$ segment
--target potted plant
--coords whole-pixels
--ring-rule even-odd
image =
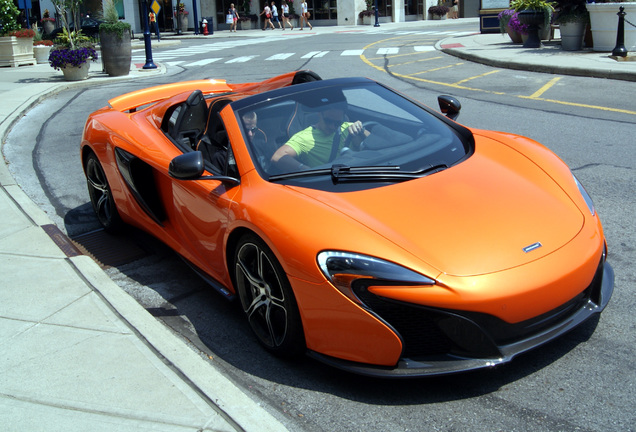
[[[241,28],[241,30],[249,30],[255,28],[253,23],[257,21],[257,19],[256,15],[248,15],[244,14],[240,16],[238,20]]]
[[[572,51],[580,50],[583,44],[583,40],[587,26],[589,22],[589,14],[587,10],[585,0],[557,0],[556,13],[554,19],[554,23],[559,25],[561,37],[561,45],[563,50]]]
[[[49,54],[53,45],[53,41],[43,39],[42,34],[39,30],[35,32],[35,36],[33,40],[33,53],[37,63],[40,64],[48,63]]]
[[[366,5],[366,9],[359,13],[359,17],[362,21],[363,25],[370,25],[374,24],[375,20],[374,0],[365,0]]]
[[[517,13],[518,18],[521,23],[528,25],[528,37],[524,44],[524,48],[537,48],[541,46],[541,39],[546,38],[550,28],[549,26],[554,7],[552,2],[544,0],[513,0],[510,5],[514,8]],[[542,37],[538,37],[540,28],[544,33]]]
[[[50,18],[50,13],[48,9],[45,9],[43,15],[42,19],[41,21],[44,34],[49,34],[54,30],[55,24],[55,19],[51,17]]]
[[[188,27],[188,16],[189,12],[185,9],[185,4],[180,2],[177,4],[177,8],[176,12],[177,16],[177,20],[180,32],[184,32],[187,31]]]
[[[607,0],[596,0],[596,3],[589,3],[586,5],[590,16],[590,20],[593,43],[593,50],[603,52],[611,52],[616,45],[619,7],[623,7],[626,14],[624,30],[624,45],[628,52],[632,52],[636,51],[636,27],[627,23],[627,19],[632,23],[636,23],[636,2],[615,0],[611,2]]]
[[[35,59],[33,56],[33,39],[35,32],[30,29],[22,29],[18,23],[17,19],[19,12],[12,0],[0,0],[0,25],[2,26],[0,32],[0,66],[9,66],[16,67],[22,65],[35,64]]]
[[[131,62],[131,25],[119,20],[119,15],[112,0],[103,0],[103,12],[104,22],[100,24],[99,28],[101,56],[104,70],[110,76],[123,76],[129,74]]]
[[[444,5],[441,0],[439,0],[437,5],[429,7],[428,12],[433,20],[437,20],[446,19],[446,15],[450,10],[450,8]]]
[[[63,27],[63,34],[57,38],[58,44],[52,50],[49,56],[49,64],[56,70],[62,70],[65,80],[72,81],[87,79],[90,65],[89,61],[94,61],[98,58],[97,53],[90,43],[88,38],[81,33],[81,30],[71,31],[67,17],[67,7],[71,16],[76,16],[76,9],[79,3],[73,0],[53,0],[53,3],[57,10],[61,18]]]
[[[522,43],[522,33],[518,30],[523,26],[523,30],[527,35],[527,27],[519,23],[516,13],[513,9],[508,9],[501,11],[498,15],[500,30],[502,34],[508,34],[508,35],[513,43]]]

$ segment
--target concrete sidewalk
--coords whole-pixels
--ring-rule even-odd
[[[200,356],[174,335],[107,277],[92,259],[79,253],[65,236],[25,194],[11,176],[3,158],[0,164],[0,259],[0,421],[1,430],[120,431],[158,430],[163,431],[278,431],[287,429],[278,419],[236,386],[212,360]],[[636,80],[636,62],[616,62],[603,53],[577,52],[567,54],[551,44],[542,49],[528,50],[513,45],[500,34],[455,37],[439,42],[437,48],[454,55],[498,66]],[[85,82],[69,83],[47,65],[0,68],[0,134],[3,144],[10,129],[24,113],[49,95],[73,86],[99,85],[108,81],[138,79],[166,72],[161,63],[156,71],[144,71],[136,64],[128,77],[109,78],[101,72],[101,63],[91,64],[91,78]],[[302,35],[344,32],[402,32],[433,31],[440,25],[473,23],[477,29],[477,19],[382,24],[380,28],[348,27],[315,27],[310,33],[306,28]],[[261,29],[236,33],[218,32],[208,37],[185,34],[182,38],[193,38],[207,42],[235,37],[262,37]],[[179,44],[178,38],[164,35],[161,44]]]

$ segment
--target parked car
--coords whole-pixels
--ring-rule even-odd
[[[167,84],[111,98],[109,105],[89,116],[81,143],[81,158],[93,207],[104,229],[116,231],[124,222],[148,231],[173,249],[227,299],[238,298],[258,342],[277,355],[293,356],[304,353],[336,367],[371,376],[414,376],[442,374],[496,366],[562,335],[603,310],[612,295],[614,278],[600,219],[587,192],[562,160],[541,144],[518,135],[467,128],[455,122],[461,104],[452,96],[439,96],[440,109],[447,117],[378,82],[362,78],[322,79],[313,72],[300,70],[257,83],[230,84],[219,78]]]
[[[83,34],[88,37],[93,38],[99,38],[99,25],[105,21],[94,18],[82,18],[80,22],[80,28]],[[48,37],[53,40],[61,34],[63,33],[63,27],[59,27],[54,29]],[[71,22],[69,26],[72,32],[75,30],[75,23]]]

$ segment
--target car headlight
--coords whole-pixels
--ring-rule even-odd
[[[317,259],[320,268],[327,279],[341,292],[355,302],[362,305],[354,290],[358,286],[385,285],[395,285],[399,286],[412,285],[418,286],[435,284],[434,280],[396,264],[376,258],[360,254],[335,251],[323,251],[318,254]]]
[[[588,207],[588,208],[593,216],[595,215],[595,208],[593,202],[591,198],[583,186],[574,174],[572,174],[579,191],[584,199]]]

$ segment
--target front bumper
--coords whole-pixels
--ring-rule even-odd
[[[394,315],[400,317],[401,322],[394,324],[389,321],[406,340],[404,344],[408,347],[395,367],[387,367],[363,364],[335,358],[311,351],[308,355],[334,367],[362,375],[380,377],[412,377],[441,375],[487,368],[509,362],[518,355],[542,345],[557,338],[575,328],[604,309],[611,298],[614,286],[614,271],[607,261],[602,261],[591,284],[581,295],[551,312],[524,323],[503,328],[491,319],[486,319],[478,314],[457,313],[450,311],[429,311],[437,317],[431,320],[437,334],[435,344],[427,344],[426,352],[412,346],[416,343],[403,335],[408,333],[411,326],[404,324],[404,316],[410,305],[392,305]],[[422,333],[419,322],[419,333]]]

